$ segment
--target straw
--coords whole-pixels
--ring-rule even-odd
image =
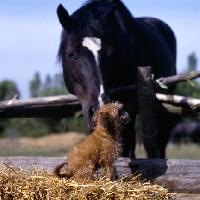
[[[135,176],[129,180],[125,176],[121,179],[114,181],[110,181],[103,177],[98,176],[95,180],[90,183],[78,183],[71,179],[61,179],[57,178],[54,174],[46,169],[40,169],[37,165],[28,171],[24,171],[21,167],[19,168],[14,168],[14,166],[11,166],[4,163],[3,167],[0,170],[0,199],[7,200],[37,200],[35,199],[44,200],[85,200],[164,200],[173,200],[174,198],[169,194],[167,189],[155,184],[153,186],[150,182],[140,181],[140,175]]]

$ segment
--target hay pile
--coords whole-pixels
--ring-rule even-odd
[[[19,199],[28,200],[36,200],[34,199],[43,200],[78,200],[82,199],[87,200],[124,200],[122,199],[131,200],[160,200],[164,199],[171,200],[174,198],[163,187],[156,185],[152,185],[148,182],[139,181],[137,176],[128,181],[124,178],[117,181],[108,181],[104,178],[98,178],[90,184],[79,184],[71,179],[60,179],[56,177],[50,172],[44,169],[39,170],[37,166],[33,167],[30,171],[26,172],[21,168],[16,169],[12,166],[5,165],[0,170],[0,199],[9,200],[21,200]]]

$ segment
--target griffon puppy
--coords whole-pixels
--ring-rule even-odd
[[[92,125],[93,133],[85,138],[76,143],[69,152],[67,158],[67,162],[66,173],[60,175],[60,170],[66,163],[57,166],[54,170],[54,172],[57,176],[70,178],[74,176],[74,180],[79,181],[88,181],[93,179],[94,172],[101,167],[101,172],[107,179],[113,180],[115,176],[113,164],[117,157],[122,151],[119,134],[123,128],[130,120],[128,113],[122,110],[123,105],[117,102],[115,103],[110,103],[103,106],[95,113],[92,119]]]

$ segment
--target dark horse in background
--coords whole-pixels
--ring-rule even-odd
[[[187,144],[190,142],[197,143],[199,146],[200,144],[200,123],[197,121],[192,121],[190,122],[184,123],[180,123],[178,124],[172,129],[169,140],[170,147],[174,147],[174,146],[176,143],[179,147],[182,141],[183,142]]]
[[[122,134],[124,147],[124,150],[121,156],[134,158],[135,142],[135,135],[134,126],[137,109],[137,101],[134,102],[122,94],[116,96],[109,95],[109,89],[136,84],[137,76],[137,66],[152,66],[152,70],[155,78],[166,77],[176,74],[176,69],[175,65],[176,59],[176,42],[174,34],[167,24],[157,19],[151,18],[134,18],[124,4],[119,0],[91,0],[77,10],[70,16],[65,8],[61,5],[58,6],[57,12],[59,20],[63,28],[60,46],[58,55],[62,63],[64,78],[66,86],[69,92],[77,96],[82,106],[82,112],[88,127],[91,127],[91,118],[94,112],[102,105],[112,101],[121,101],[127,108],[132,106],[132,110],[128,110],[132,120],[125,129]],[[164,114],[158,116],[158,125],[157,140],[161,158],[165,158],[165,148],[168,141],[170,130],[170,117]],[[167,91],[155,90],[164,93],[173,93],[175,88],[172,84]]]

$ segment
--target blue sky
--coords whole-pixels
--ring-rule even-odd
[[[12,80],[16,82],[21,94],[21,98],[29,98],[29,84],[35,72],[39,72],[43,80],[47,73],[52,75],[61,72],[61,68],[56,61],[56,57],[60,39],[60,33],[62,29],[58,21],[56,13],[56,9],[59,4],[62,3],[68,11],[71,14],[85,2],[84,0],[76,0],[72,1],[66,0],[50,0],[46,1],[36,0],[1,0],[0,7],[0,77],[0,81],[5,80]],[[199,61],[198,64],[198,70],[200,70],[200,1],[198,0],[143,0],[123,0],[124,4],[129,8],[135,18],[136,17],[147,16],[159,18],[168,23],[175,33],[177,40],[177,69],[180,74],[187,66],[187,56],[192,53],[195,53]]]

